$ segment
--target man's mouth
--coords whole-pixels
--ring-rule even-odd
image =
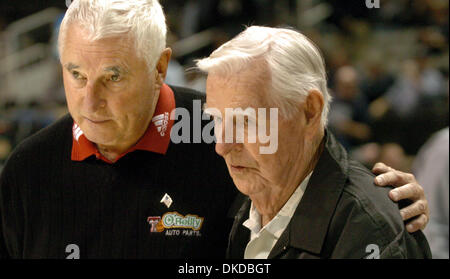
[[[90,118],[84,117],[84,119],[85,119],[89,122],[96,124],[101,124],[106,122],[110,120],[106,119],[102,119]]]
[[[231,164],[230,166],[232,171],[240,172],[245,170],[248,169],[247,167],[239,165],[235,165]]]

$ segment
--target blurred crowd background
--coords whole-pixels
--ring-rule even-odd
[[[371,168],[375,162],[382,161],[397,169],[415,173],[427,192],[429,201],[442,215],[447,227],[443,242],[446,250],[441,257],[448,257],[448,128],[449,88],[449,35],[448,0],[381,0],[378,8],[368,8],[365,0],[340,1],[322,0],[161,0],[170,30],[167,43],[174,50],[166,83],[193,88],[205,92],[205,76],[192,69],[196,58],[203,57],[251,24],[297,28],[317,44],[325,56],[330,90],[334,98],[331,108],[329,126],[353,157]],[[23,139],[48,125],[67,112],[56,43],[58,28],[66,7],[66,0],[42,1],[33,0],[13,1],[0,0],[0,171],[9,153]],[[433,174],[432,178],[422,178],[421,171],[428,168],[434,170],[443,168],[442,173]],[[446,192],[446,200],[434,201],[434,195],[441,199]],[[429,186],[440,182],[443,186]]]

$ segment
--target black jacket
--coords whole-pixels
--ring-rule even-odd
[[[421,231],[411,234],[407,232],[399,212],[399,206],[388,198],[390,188],[375,186],[373,182],[374,178],[370,171],[357,162],[349,160],[346,152],[331,133],[327,132],[325,138],[325,146],[308,184],[305,193],[290,222],[269,255],[269,259],[273,258],[290,259],[313,258],[379,258],[407,258],[431,258],[431,253],[427,241]],[[250,231],[241,224],[248,219],[251,200],[243,196],[229,238],[229,245],[227,253],[227,258],[243,258],[245,249],[250,237]]]

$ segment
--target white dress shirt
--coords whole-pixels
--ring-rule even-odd
[[[267,259],[271,251],[289,223],[306,189],[306,187],[311,176],[312,171],[301,183],[282,208],[273,219],[262,228],[261,227],[261,216],[254,206],[252,201],[249,214],[249,218],[242,224],[251,231],[251,237],[249,242],[246,247],[244,255],[244,259]]]

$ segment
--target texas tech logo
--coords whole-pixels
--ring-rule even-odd
[[[163,229],[159,231],[158,231],[157,226],[159,222],[160,224],[161,217],[159,216],[151,216],[147,218],[147,221],[150,225],[151,226],[150,231],[151,232],[161,232]]]

